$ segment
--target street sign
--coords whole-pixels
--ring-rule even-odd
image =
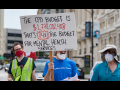
[[[7,59],[5,57],[1,56],[0,55],[0,60],[2,60]]]
[[[90,55],[85,55],[84,59],[85,61],[85,67],[90,67]]]
[[[87,37],[91,38],[91,22],[86,22],[85,25],[85,37]]]

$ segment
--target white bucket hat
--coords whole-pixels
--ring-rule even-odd
[[[118,61],[117,52],[117,47],[114,45],[107,45],[104,47],[105,48],[99,51],[98,52],[102,53],[107,50],[110,49],[115,49],[115,53],[116,53],[114,57],[116,60],[116,61],[120,62]]]

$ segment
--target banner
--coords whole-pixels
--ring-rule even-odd
[[[28,57],[33,58],[33,60],[37,59],[36,54],[36,52],[24,52],[24,56]]]
[[[43,14],[39,15],[23,16],[20,17],[22,33],[22,35],[24,50],[25,52],[29,52],[34,51],[32,52],[41,51],[48,51],[65,50],[77,50],[77,43],[76,30],[75,17],[74,13],[61,13],[57,14]]]
[[[93,26],[94,34],[95,39],[96,38],[100,38],[100,23],[98,22],[94,22],[94,28]]]
[[[85,37],[89,37],[90,39],[91,35],[91,22],[86,22],[85,25]]]

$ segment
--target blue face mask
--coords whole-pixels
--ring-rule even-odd
[[[111,62],[113,59],[113,54],[111,54],[107,53],[106,55],[105,53],[105,58],[107,62]]]

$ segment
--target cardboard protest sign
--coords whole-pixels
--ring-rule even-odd
[[[23,42],[24,50],[25,52],[29,52],[34,51],[32,52],[41,51],[51,51],[68,50],[77,50],[77,43],[76,30],[75,17],[74,13],[61,13],[57,14],[43,14],[39,15],[23,16],[20,17],[22,33]]]

